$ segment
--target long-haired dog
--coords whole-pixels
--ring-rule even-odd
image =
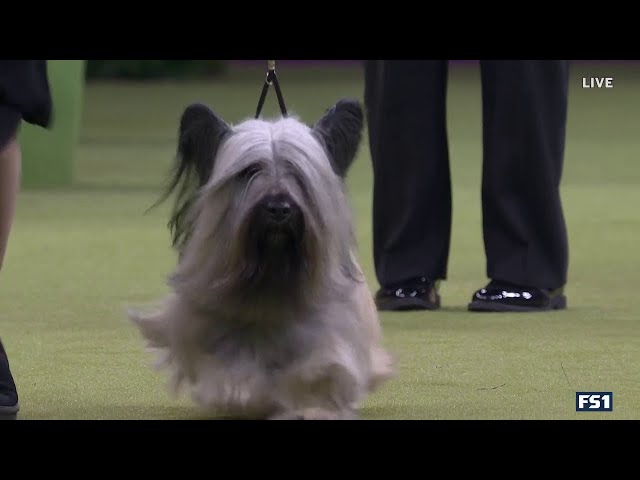
[[[356,419],[358,404],[383,380],[392,375],[392,360],[381,344],[381,330],[373,300],[354,253],[354,236],[343,180],[357,152],[363,129],[363,110],[357,101],[341,100],[311,127],[292,117],[273,120],[247,120],[232,128],[204,104],[191,104],[183,113],[179,127],[178,160],[168,192],[179,192],[169,224],[180,261],[169,279],[172,292],[155,313],[129,313],[151,348],[160,352],[159,365],[170,369],[174,391],[186,386],[196,403],[220,415],[238,418],[305,419]]]

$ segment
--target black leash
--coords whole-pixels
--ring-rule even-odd
[[[265,82],[263,86],[256,113],[255,118],[259,118],[263,106],[269,87],[273,84],[275,88],[280,109],[283,116],[287,117],[287,112],[275,69],[275,60],[268,60],[268,70]]]

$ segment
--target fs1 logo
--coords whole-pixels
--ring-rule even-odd
[[[613,392],[576,392],[576,412],[592,412],[613,411]]]

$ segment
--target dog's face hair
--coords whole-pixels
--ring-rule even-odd
[[[169,190],[180,189],[171,221],[174,243],[180,254],[180,262],[170,281],[174,288],[187,294],[204,307],[223,298],[228,306],[231,296],[245,302],[279,298],[278,293],[307,302],[322,300],[308,297],[319,293],[338,294],[318,287],[319,283],[337,290],[344,284],[337,276],[352,279],[358,275],[350,253],[354,245],[350,216],[343,187],[343,179],[354,159],[360,142],[363,124],[362,108],[357,101],[343,100],[334,105],[312,128],[291,117],[274,121],[248,120],[234,127],[227,124],[205,105],[190,105],[182,115],[178,150],[179,162]]]

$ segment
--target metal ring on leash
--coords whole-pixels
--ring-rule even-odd
[[[269,60],[267,61],[268,71],[266,77],[266,81],[270,86],[273,83],[270,77],[271,77],[272,72],[271,74],[272,71],[274,76],[275,74],[275,60]]]

